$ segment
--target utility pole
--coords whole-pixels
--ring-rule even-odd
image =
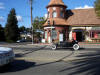
[[[32,26],[33,22],[33,16],[32,12],[33,8],[32,9],[33,0],[30,0],[30,4],[31,12],[31,22],[32,34],[32,45],[33,43],[33,38],[34,40],[33,35],[33,24]]]

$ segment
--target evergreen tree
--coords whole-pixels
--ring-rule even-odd
[[[4,41],[5,39],[4,33],[4,29],[0,23],[0,41]]]
[[[20,35],[18,27],[17,23],[18,25],[18,22],[16,17],[16,13],[14,8],[12,9],[11,9],[10,13],[8,15],[7,23],[5,27],[5,33],[6,41],[9,42],[13,42],[17,41]]]
[[[100,0],[96,0],[95,3],[95,10],[98,17],[100,18]]]

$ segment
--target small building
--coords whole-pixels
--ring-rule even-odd
[[[49,4],[48,4],[46,8],[47,8],[48,13],[48,17],[46,23],[45,22],[44,27],[45,35],[44,33],[45,39],[45,41],[49,43],[53,42],[53,41],[57,42],[55,41],[61,41],[72,40],[72,39],[76,40],[80,42],[85,41],[96,41],[100,42],[100,20],[96,15],[95,10],[94,8],[88,9],[80,9],[68,10],[66,9],[67,7],[62,0],[51,0]]]

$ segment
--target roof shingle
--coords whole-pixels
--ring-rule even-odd
[[[66,14],[68,17],[67,19],[59,18],[51,18],[47,20],[51,20],[50,21],[51,26],[52,24],[53,19],[55,21],[55,25],[65,25],[69,26],[67,25],[72,26],[100,26],[100,20],[97,16],[95,12],[95,9],[93,8],[89,9],[80,9],[70,10],[72,14],[69,16],[68,15],[68,13]],[[47,22],[43,25],[45,26],[48,25]]]
[[[54,21],[54,25],[67,25],[67,23],[65,19],[59,18],[50,18],[45,22],[44,26],[47,26],[48,25],[48,21],[50,21],[50,25],[53,25],[53,21]]]
[[[62,0],[51,0],[47,7],[49,6],[56,5],[62,5],[66,7],[66,6]]]
[[[100,20],[97,16],[95,12],[94,8],[90,8],[92,9],[76,9],[78,10],[74,9],[76,10],[71,10],[73,13],[74,14],[67,19],[67,24],[70,25],[100,25]]]

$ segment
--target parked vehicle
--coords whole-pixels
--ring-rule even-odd
[[[26,42],[26,40],[24,39],[19,40],[15,41],[18,43],[22,42]]]
[[[80,47],[78,43],[78,41],[74,40],[71,42],[69,42],[65,41],[65,42],[53,43],[51,48],[53,49],[51,50],[56,50],[58,48],[71,48],[71,46],[74,50],[78,50]]]
[[[0,48],[0,66],[4,66],[4,65],[8,64],[14,60],[15,55],[12,49],[13,48],[1,47]]]

